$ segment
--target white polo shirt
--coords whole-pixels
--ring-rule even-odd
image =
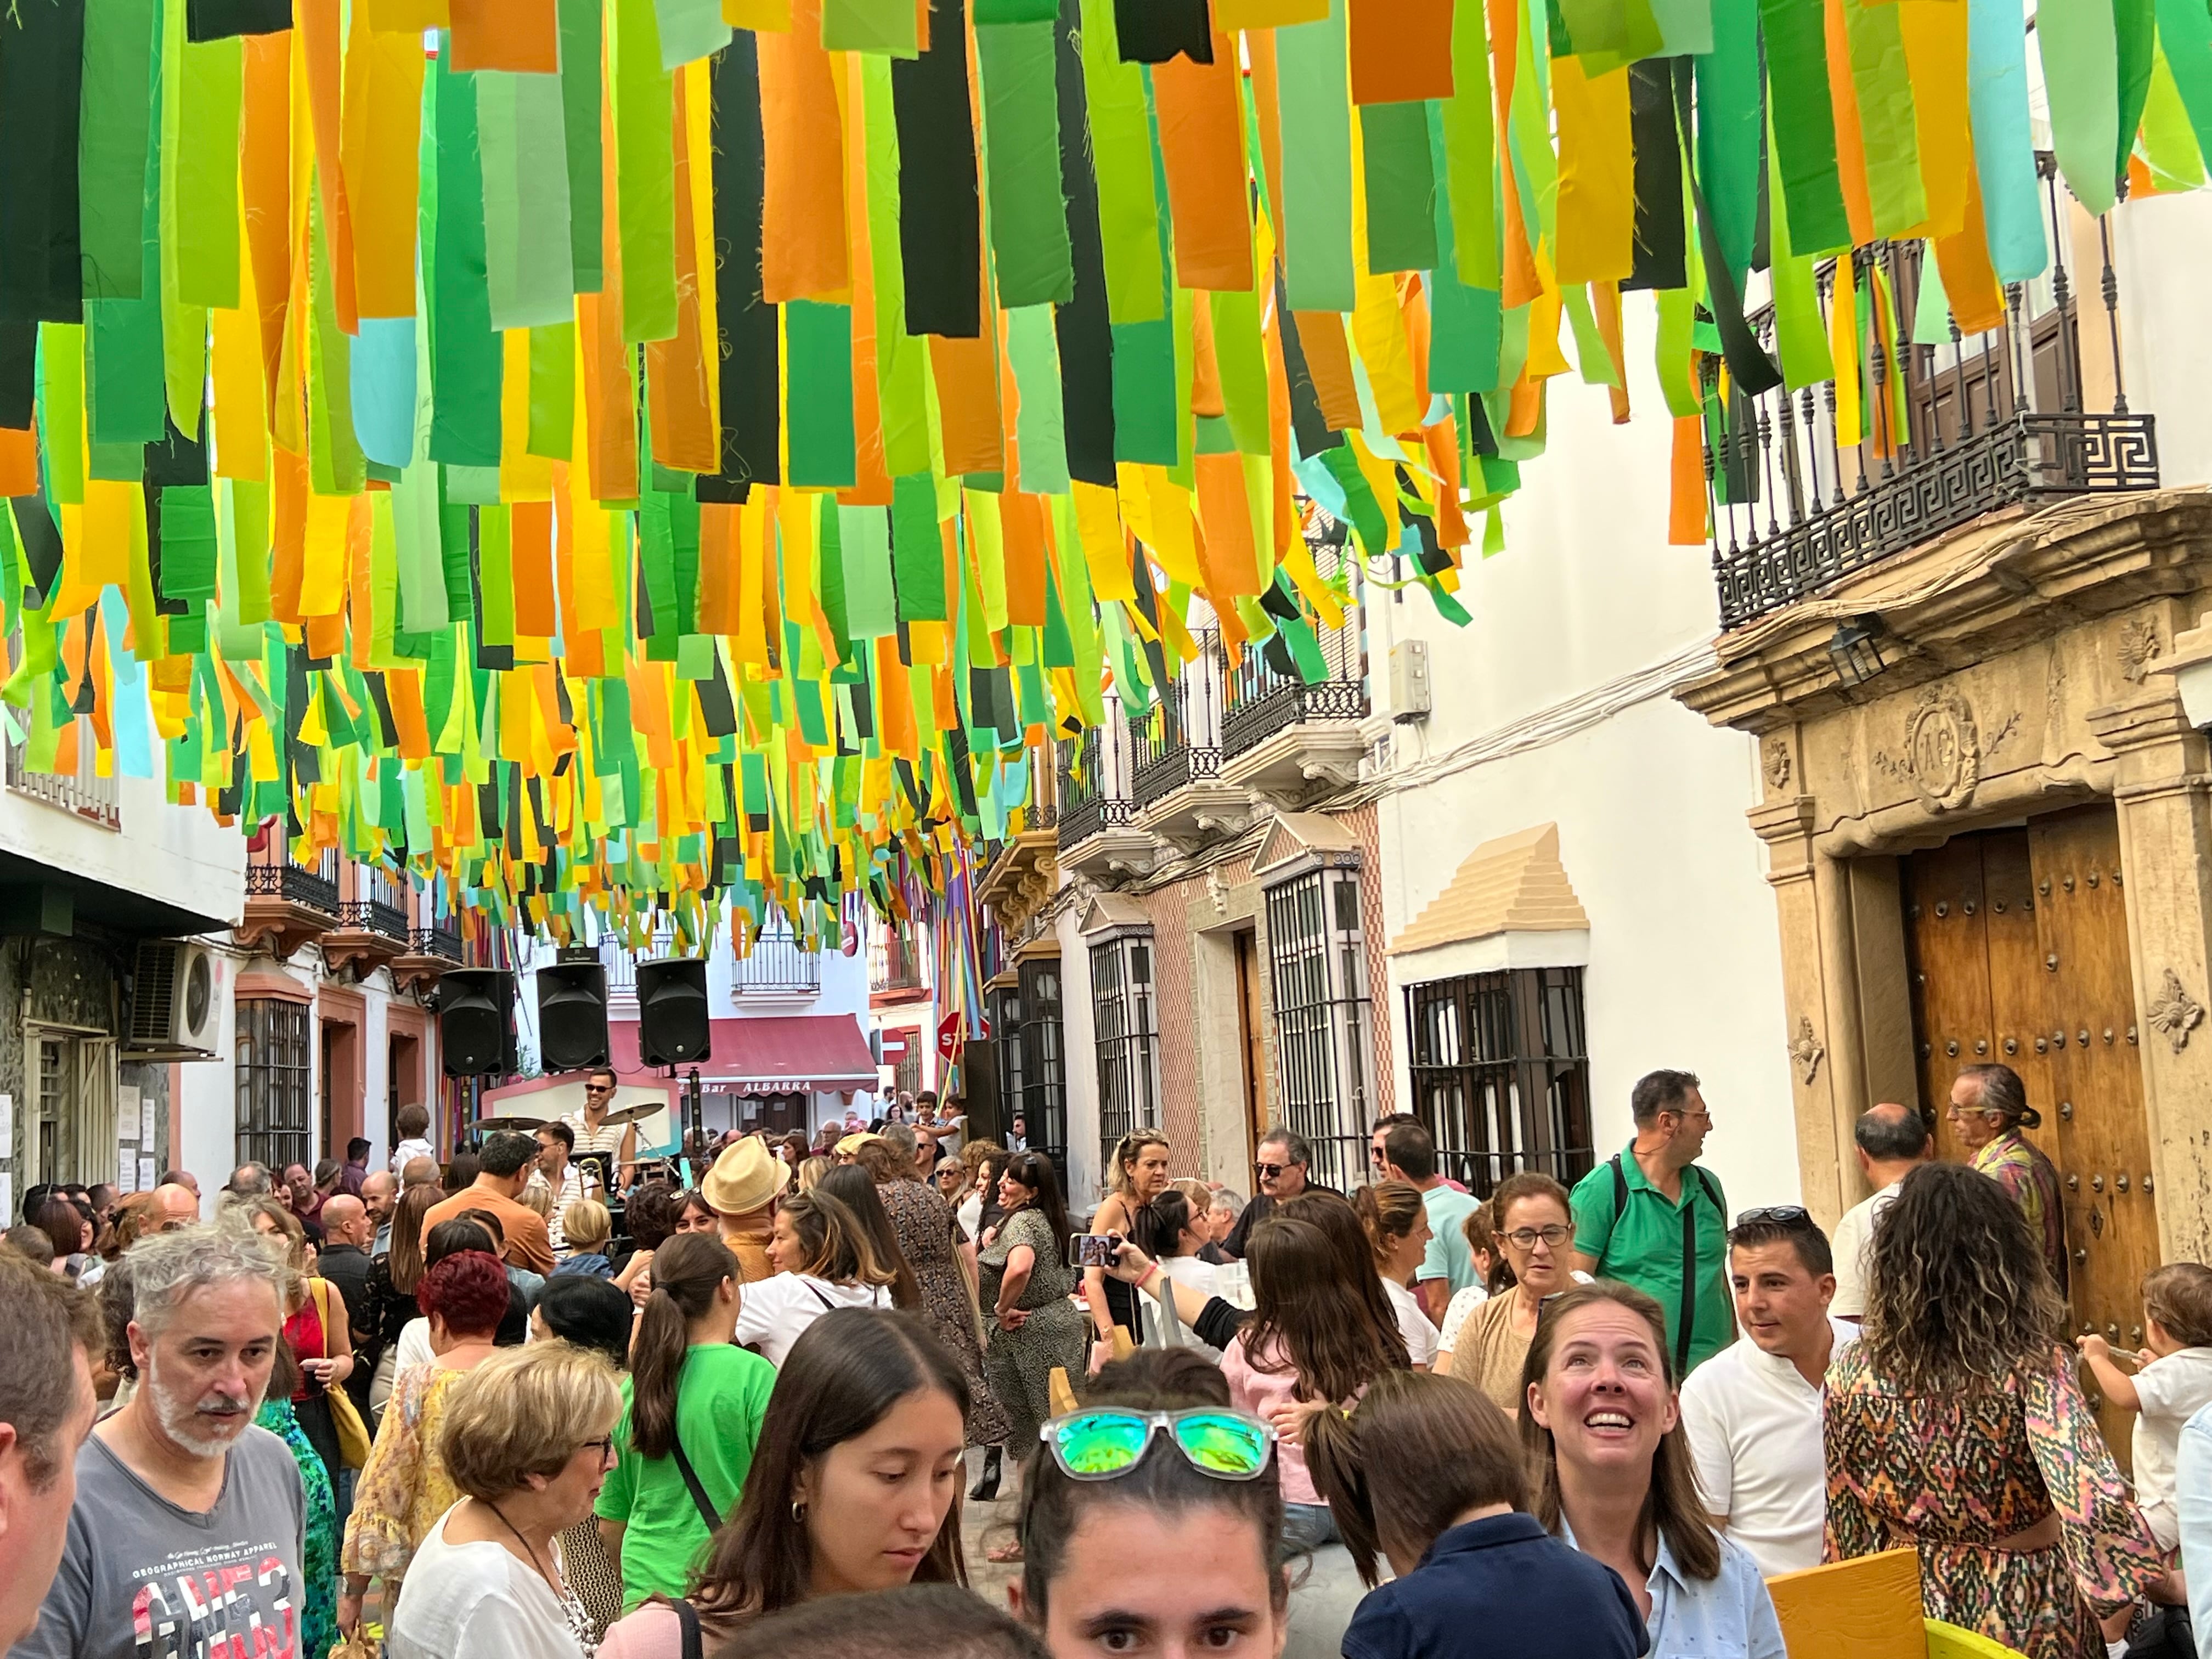
[[[1831,1240],[1838,1288],[1829,1307],[1832,1316],[1856,1320],[1863,1318],[1874,1227],[1881,1212],[1897,1198],[1902,1180],[1878,1191],[1847,1211],[1838,1222]]]
[[[1821,1561],[1826,1495],[1820,1389],[1807,1382],[1791,1361],[1767,1354],[1747,1338],[1739,1340],[1693,1370],[1680,1389],[1681,1415],[1706,1507],[1713,1515],[1727,1516],[1726,1534],[1742,1546],[1768,1575],[1818,1565]],[[1831,1358],[1859,1335],[1856,1326],[1831,1318],[1835,1344]]]

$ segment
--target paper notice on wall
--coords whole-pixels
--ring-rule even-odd
[[[118,1138],[150,1147],[154,1140],[153,1103],[137,1085],[119,1085],[118,1090]]]
[[[14,1113],[11,1096],[0,1092],[0,1159],[12,1158],[15,1155],[14,1142]],[[13,1213],[9,1211],[0,1210],[0,1214]]]
[[[12,1194],[12,1175],[0,1171],[0,1215],[13,1215],[15,1208]]]
[[[139,1190],[151,1190],[155,1185],[155,1161],[152,1157],[142,1156],[137,1161],[137,1176]]]
[[[136,1146],[129,1144],[123,1144],[118,1150],[117,1188],[120,1193],[136,1192]]]

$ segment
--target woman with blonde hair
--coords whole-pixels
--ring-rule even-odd
[[[1862,1335],[1831,1360],[1824,1404],[1829,1555],[1838,1560],[1906,1546],[1918,1549],[1927,1615],[1972,1630],[2034,1659],[2070,1659],[2123,1638],[2136,1596],[2161,1575],[2162,1557],[2149,1528],[2132,1504],[2077,1378],[2075,1355],[2065,1345],[2066,1306],[2044,1265],[2041,1242],[2013,1196],[1991,1178],[1958,1164],[1924,1164],[1906,1176],[1873,1235]]]
[[[796,1173],[797,1193],[803,1194],[811,1192],[836,1164],[830,1156],[817,1154],[807,1157],[800,1164]]]
[[[1172,1146],[1165,1135],[1155,1129],[1141,1128],[1122,1136],[1115,1146],[1109,1164],[1107,1195],[1092,1217],[1090,1231],[1133,1239],[1139,1237],[1140,1213],[1169,1187]],[[1094,1372],[1113,1358],[1113,1333],[1117,1327],[1128,1330],[1133,1339],[1141,1334],[1134,1291],[1097,1266],[1084,1269],[1086,1304],[1093,1329],[1091,1368]]]
[[[786,1199],[777,1209],[769,1252],[775,1274],[744,1287],[735,1327],[736,1340],[780,1367],[793,1344],[814,1320],[836,1307],[891,1308],[896,1271],[880,1261],[860,1221],[843,1201],[819,1189]]]
[[[1356,1189],[1352,1205],[1373,1249],[1380,1279],[1415,1369],[1429,1370],[1437,1354],[1438,1333],[1411,1286],[1433,1237],[1421,1190],[1407,1182],[1385,1181]]]
[[[556,1340],[503,1352],[488,1360],[453,1389],[441,1443],[447,1473],[461,1498],[432,1525],[417,1550],[391,1618],[388,1644],[392,1659],[465,1659],[495,1652],[515,1659],[582,1659],[590,1650],[590,1616],[563,1577],[556,1535],[587,1515],[614,1459],[613,1431],[622,1407],[616,1370],[604,1355]]]
[[[555,1276],[582,1276],[611,1279],[613,1269],[606,1251],[611,1237],[611,1217],[606,1206],[592,1198],[573,1201],[562,1212],[561,1223],[570,1255],[555,1267]]]

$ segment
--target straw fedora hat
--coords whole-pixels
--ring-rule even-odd
[[[884,1136],[874,1133],[864,1132],[846,1135],[836,1142],[833,1150],[837,1157],[848,1157],[856,1152],[860,1146],[871,1143],[883,1141]]]
[[[748,1134],[724,1150],[702,1180],[699,1190],[709,1206],[719,1213],[738,1216],[768,1206],[783,1188],[787,1172],[759,1137]]]

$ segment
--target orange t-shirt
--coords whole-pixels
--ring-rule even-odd
[[[423,1235],[426,1246],[429,1231],[443,1222],[457,1218],[471,1209],[483,1209],[497,1217],[505,1233],[504,1259],[515,1266],[547,1276],[554,1270],[555,1260],[545,1221],[526,1206],[514,1200],[478,1186],[474,1186],[434,1206],[424,1216]]]

